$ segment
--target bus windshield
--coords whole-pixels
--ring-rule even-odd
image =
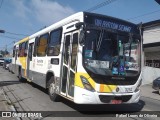
[[[92,29],[94,30],[86,30],[85,37],[85,39],[83,51],[83,64],[86,70],[91,72],[95,74],[107,76],[133,76],[137,75],[140,71],[140,40],[131,36],[127,35],[122,35],[115,33],[110,32],[103,30],[96,30]]]

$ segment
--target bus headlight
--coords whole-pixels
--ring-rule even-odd
[[[139,91],[140,87],[142,83],[142,78],[137,86],[137,89],[136,87],[135,92]]]
[[[83,77],[85,76],[80,76],[82,83],[85,89],[86,89],[93,92],[96,91],[94,89],[88,81],[87,78]]]

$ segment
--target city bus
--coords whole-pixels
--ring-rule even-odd
[[[130,22],[109,16],[86,12],[78,12],[33,34],[21,40],[14,44],[12,63],[12,72],[16,73],[20,81],[23,78],[40,86],[47,89],[51,100],[56,101],[63,97],[72,101],[78,104],[112,104],[135,103],[139,102],[140,94],[140,87],[142,80],[142,42],[141,25],[130,23]]]

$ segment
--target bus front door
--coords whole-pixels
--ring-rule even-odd
[[[63,50],[63,59],[62,74],[61,81],[62,79],[61,86],[61,94],[71,98],[75,97],[74,96],[74,80],[75,74],[77,67],[77,59],[78,43],[78,33],[79,35],[78,31],[76,31],[74,32],[65,34],[65,40]]]

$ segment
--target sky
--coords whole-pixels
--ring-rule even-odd
[[[5,30],[5,33],[0,33],[0,50],[4,50],[7,46],[8,52],[9,50],[10,52],[13,47],[13,41],[17,41],[25,37],[33,34],[46,26],[48,26],[64,18],[77,12],[84,11],[85,11],[92,7],[105,1],[107,0],[0,0],[0,30]],[[130,22],[137,23],[143,22],[143,23],[160,19],[160,5],[153,0],[115,0],[115,1],[107,5],[95,10],[90,12],[92,12],[102,14],[130,21]]]

